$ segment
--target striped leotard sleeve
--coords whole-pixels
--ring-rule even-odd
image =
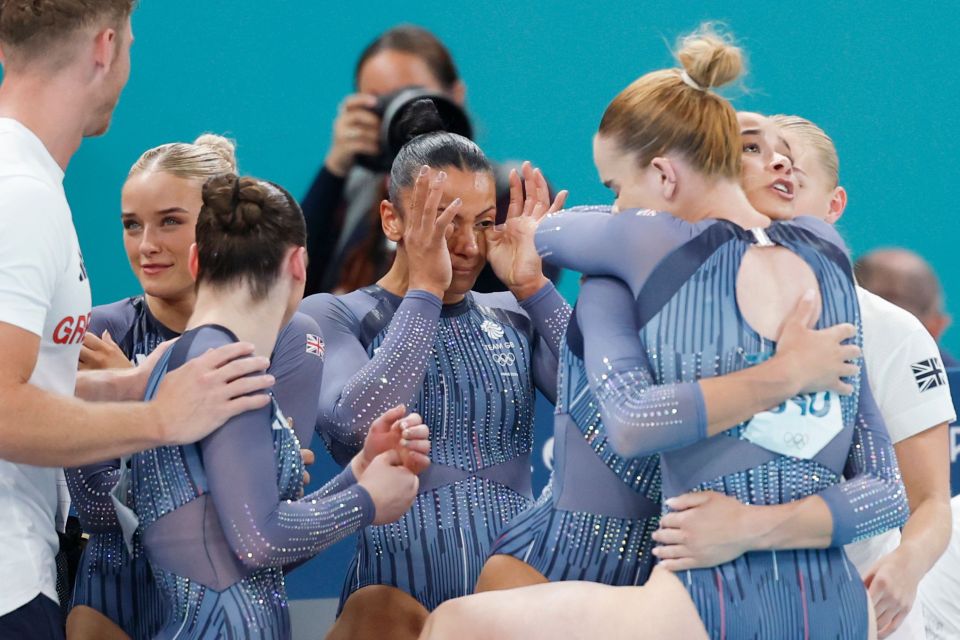
[[[903,526],[909,516],[909,507],[893,445],[871,391],[864,365],[861,376],[858,414],[854,428],[853,439],[844,472],[846,481],[832,486],[819,494],[828,505],[833,519],[832,546],[840,546],[876,535],[892,528]]]
[[[89,533],[100,533],[119,529],[119,523],[110,495],[120,476],[120,459],[112,459],[103,462],[76,468],[66,468],[64,472],[73,505],[84,530]],[[109,331],[114,340],[120,341],[133,318],[128,304],[113,304],[95,308],[92,312],[88,331],[100,338],[104,331]],[[132,354],[125,354],[129,359]]]
[[[335,297],[327,294],[312,296],[303,302],[301,310],[316,319],[326,339],[327,362],[320,394],[319,413],[323,428],[331,438],[351,448],[360,448],[373,420],[396,405],[411,402],[421,385],[437,334],[441,305],[440,299],[425,290],[409,290],[391,319],[385,339],[371,359],[360,339],[358,321],[344,304]]]
[[[556,399],[558,361],[561,343],[571,316],[571,307],[563,298],[552,283],[547,283],[535,294],[519,303],[532,322],[536,336],[536,342],[533,355],[533,376],[538,389],[553,403]]]
[[[677,383],[656,385],[651,374],[651,365],[638,337],[634,298],[623,282],[613,278],[590,278],[581,286],[576,315],[578,325],[584,338],[584,360],[590,384],[599,405],[602,418],[612,445],[619,455],[632,457],[649,455],[686,446],[706,437],[707,417],[703,395],[699,383]]]

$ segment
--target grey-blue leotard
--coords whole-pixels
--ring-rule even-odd
[[[274,401],[264,408],[238,415],[194,445],[158,448],[132,456],[129,500],[139,520],[141,539],[169,613],[158,638],[190,638],[285,639],[291,637],[282,567],[306,559],[373,521],[374,505],[368,493],[354,479],[349,468],[316,492],[301,498],[303,465],[298,441]],[[208,324],[186,332],[157,365],[148,388],[148,400],[165,374],[208,350],[237,340],[227,329]]]
[[[128,553],[110,496],[120,474],[120,460],[116,459],[65,471],[73,502],[84,529],[90,536],[81,558],[71,606],[85,605],[103,613],[135,640],[153,638],[166,618],[164,599],[158,590],[138,536],[133,539],[133,557]],[[297,314],[281,332],[271,359],[270,373],[277,379],[274,394],[285,413],[293,419],[299,438],[310,438],[316,417],[316,403],[309,393],[310,385],[316,386],[322,374],[322,358],[305,348],[308,340],[320,333],[316,323],[302,314]],[[135,363],[150,355],[158,345],[179,335],[162,324],[152,315],[142,295],[93,308],[89,330],[99,337],[107,330],[127,358]]]
[[[356,556],[347,577],[342,602],[353,592],[368,585],[392,585],[410,594],[430,611],[447,599],[471,594],[493,539],[504,523],[532,503],[530,456],[534,410],[534,384],[552,399],[555,393],[558,344],[569,315],[569,308],[550,283],[519,305],[510,293],[482,294],[468,293],[462,302],[443,306],[433,294],[412,289],[402,299],[376,286],[338,297],[320,294],[306,299],[300,309],[318,320],[327,341],[328,363],[322,391],[319,430],[333,451],[352,451],[361,444],[371,419],[400,402],[422,415],[431,430],[433,464],[421,478],[420,493],[410,511],[395,524],[366,528],[360,537]]]
[[[622,455],[660,455],[664,498],[695,490],[716,490],[752,504],[778,504],[817,494],[827,503],[833,517],[833,548],[751,553],[717,567],[680,573],[712,638],[803,637],[859,638],[866,637],[866,593],[855,569],[847,560],[840,545],[901,525],[909,514],[891,443],[862,376],[854,378],[855,394],[841,399],[843,431],[810,460],[772,453],[742,438],[748,422],[707,439],[706,412],[698,379],[738,371],[772,354],[775,344],[761,338],[744,320],[736,304],[735,283],[742,258],[755,236],[725,221],[701,226],[691,238],[689,224],[644,212],[626,212],[615,217],[595,212],[568,212],[544,222],[538,235],[538,248],[549,261],[590,274],[616,276],[588,280],[582,289],[577,312],[588,379],[610,438]],[[824,305],[819,327],[847,321],[859,326],[859,314],[848,258],[836,233],[821,221],[803,218],[791,223],[775,223],[765,231],[769,239],[801,256],[817,276]]]

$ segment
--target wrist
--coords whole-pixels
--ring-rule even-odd
[[[324,161],[324,167],[331,173],[336,176],[341,178],[345,177],[351,167],[350,159],[334,152],[332,149],[327,155]]]
[[[775,533],[778,524],[774,520],[774,510],[762,506],[742,505],[736,516],[738,528],[742,535],[744,552],[754,550],[760,551],[778,549]]]
[[[150,448],[172,445],[175,444],[172,439],[170,433],[171,431],[165,420],[165,414],[159,400],[154,400],[142,404],[147,414],[146,419],[141,423],[147,427],[146,436],[150,443]]]
[[[369,464],[363,451],[361,451],[352,458],[350,464],[351,470],[356,480],[359,481]]]
[[[778,402],[791,398],[801,393],[804,387],[804,380],[802,380],[803,368],[796,360],[796,356],[791,352],[782,353],[778,352],[765,363],[763,378],[775,385],[774,395],[779,398]]]
[[[442,301],[445,293],[445,287],[441,287],[436,283],[423,280],[411,279],[408,286],[408,289],[413,290],[413,289],[425,291],[435,296]]]
[[[521,284],[513,285],[509,287],[511,292],[518,301],[522,301],[533,296],[549,283],[549,279],[541,274],[538,278],[532,280]]]

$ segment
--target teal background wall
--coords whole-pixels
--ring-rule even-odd
[[[119,191],[129,165],[148,147],[174,140],[189,140],[206,130],[236,137],[243,171],[275,180],[302,196],[323,158],[338,101],[351,90],[353,64],[361,48],[381,30],[404,20],[432,28],[451,48],[468,86],[468,105],[479,127],[478,141],[494,159],[529,158],[540,164],[557,186],[570,189],[572,203],[607,201],[610,197],[596,179],[590,156],[590,139],[605,105],[617,91],[643,72],[671,64],[668,44],[706,18],[725,21],[751,56],[746,88],[731,95],[739,109],[803,114],[822,125],[835,139],[841,154],[842,178],[852,198],[841,228],[855,254],[880,245],[899,244],[923,253],[944,279],[948,302],[960,317],[960,269],[956,260],[955,187],[958,166],[955,128],[960,105],[955,38],[960,31],[960,13],[955,3],[813,2],[772,4],[753,0],[718,2],[683,0],[662,3],[625,0],[588,3],[559,0],[548,2],[315,2],[231,0],[143,0],[135,16],[134,71],[107,136],[86,142],[68,170],[67,185],[98,304],[137,291],[120,247]],[[959,328],[947,334],[946,344],[960,351]]]

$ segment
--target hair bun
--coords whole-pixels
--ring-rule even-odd
[[[403,108],[403,112],[395,126],[395,130],[403,145],[418,136],[446,130],[444,122],[435,103],[430,98],[419,98]]]
[[[704,90],[725,85],[735,80],[743,74],[745,65],[743,51],[735,45],[731,36],[722,32],[715,24],[705,23],[694,32],[682,38],[678,44],[676,56],[691,80]]]
[[[215,222],[215,228],[227,235],[248,235],[261,223],[269,194],[266,186],[255,178],[239,177],[233,173],[210,178],[203,187],[203,207],[207,209]]]
[[[194,140],[193,145],[207,148],[215,152],[230,166],[231,172],[237,173],[236,142],[220,135],[210,133],[206,133],[201,135]]]

